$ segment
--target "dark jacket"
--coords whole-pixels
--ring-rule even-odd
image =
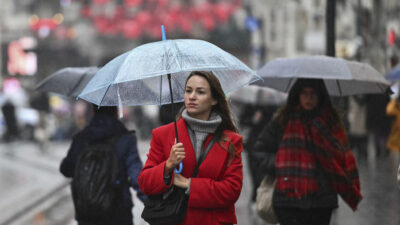
[[[83,148],[82,147],[86,141],[94,141],[99,140],[122,133],[127,133],[116,140],[115,147],[116,154],[119,160],[120,169],[122,178],[126,178],[121,181],[123,193],[123,200],[117,207],[117,216],[112,220],[112,224],[124,225],[125,224],[133,224],[132,210],[133,204],[129,188],[132,187],[136,190],[138,198],[143,201],[145,198],[138,186],[137,178],[142,168],[142,163],[138,153],[136,136],[132,133],[128,133],[128,131],[122,123],[117,119],[110,116],[98,114],[94,116],[89,125],[73,137],[73,140],[67,155],[63,160],[60,166],[60,171],[64,176],[73,178],[75,165],[79,156],[82,152]]]
[[[386,107],[390,100],[389,96],[385,94],[371,94],[367,95],[366,94],[367,111],[366,126],[368,131],[373,132],[379,134],[383,136],[388,136],[390,132],[391,124],[391,118],[386,115]]]
[[[275,156],[280,146],[283,134],[283,129],[278,120],[274,118],[265,127],[257,138],[254,145],[253,150],[259,161],[255,162],[261,171],[264,171],[265,175],[275,176]],[[274,207],[287,207],[310,208],[320,207],[333,208],[337,208],[338,204],[337,194],[328,187],[327,179],[323,173],[321,167],[320,169],[317,163],[317,170],[314,172],[319,184],[319,191],[311,198],[299,200],[289,199],[281,195],[277,196],[277,192],[274,192]]]
[[[278,152],[280,142],[282,138],[283,132],[279,123],[276,119],[271,119],[268,123],[262,130],[261,132],[257,137],[253,146],[252,150],[255,157],[253,157],[259,161],[253,162],[258,166],[259,170],[264,172],[264,175],[275,176],[275,157],[277,150]]]

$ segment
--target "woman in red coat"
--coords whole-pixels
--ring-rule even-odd
[[[237,224],[234,205],[239,197],[242,186],[242,163],[241,159],[242,145],[242,136],[237,133],[224,93],[218,80],[212,72],[194,71],[188,77],[185,86],[184,106],[178,115],[177,127],[178,131],[179,143],[176,143],[173,123],[154,129],[147,160],[143,169],[138,178],[139,185],[144,194],[151,195],[163,193],[173,185],[186,189],[185,193],[189,195],[188,207],[184,224]],[[202,152],[211,140],[214,134],[222,134],[210,150],[201,164],[196,177],[191,177]],[[174,168],[183,162],[183,172],[179,174],[174,174]]]

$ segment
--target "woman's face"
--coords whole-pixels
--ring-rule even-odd
[[[208,121],[212,106],[217,104],[217,102],[212,96],[210,86],[208,82],[203,76],[194,75],[187,81],[184,98],[185,106],[190,116],[199,119]]]
[[[309,87],[304,87],[300,92],[299,96],[299,100],[301,107],[305,110],[312,110],[316,108],[318,104],[319,99],[318,98],[318,94],[313,88]]]

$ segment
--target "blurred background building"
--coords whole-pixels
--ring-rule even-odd
[[[326,9],[327,1],[323,0],[249,0],[248,14],[257,22],[257,28],[251,32],[252,53],[256,55],[252,57],[254,66],[259,67],[268,61],[277,57],[283,57],[316,54],[325,54],[326,48]],[[395,0],[336,0],[336,56],[368,62],[384,74],[388,68],[388,58],[394,54],[398,54],[399,38],[398,40],[400,16],[398,13],[400,2]]]
[[[48,102],[50,106],[44,110],[48,96],[41,93],[32,92],[36,84],[52,73],[64,67],[97,66],[103,65],[116,56],[146,42],[161,40],[161,24],[165,25],[168,39],[183,38],[195,38],[209,41],[234,54],[246,62],[248,53],[250,49],[250,35],[244,25],[246,14],[241,0],[210,1],[206,0],[187,1],[179,0],[65,0],[4,0],[0,6],[0,36],[1,48],[0,81],[7,92],[2,96],[13,96],[14,89],[24,97],[13,102],[21,108],[31,109],[34,101],[33,109],[37,111],[49,111],[56,112],[54,121],[59,121],[53,127],[53,132],[57,132],[57,127],[70,124],[59,120],[64,117],[71,119],[76,103],[51,95]],[[31,125],[36,126],[40,121],[40,113],[32,111]],[[21,122],[27,118],[20,119],[20,125],[25,127]],[[31,137],[36,134],[26,134]]]

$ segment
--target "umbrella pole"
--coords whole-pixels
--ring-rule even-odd
[[[172,113],[173,115],[175,111],[175,107],[174,103],[172,89],[171,80],[171,76],[170,74],[166,75],[168,76],[169,88],[170,92],[170,96],[172,107]],[[174,122],[175,132],[177,143],[179,142],[178,133],[176,119],[174,116]]]
[[[167,76],[168,78],[170,94],[171,101],[172,107],[171,113],[174,114],[175,110],[175,105],[174,105],[172,89],[171,80],[171,74],[168,74]],[[176,139],[176,143],[178,143],[179,142],[177,126],[176,119],[176,117],[174,117],[174,124]],[[179,167],[179,169],[175,168],[175,173],[177,173],[178,174],[182,172],[182,162],[180,162]]]

